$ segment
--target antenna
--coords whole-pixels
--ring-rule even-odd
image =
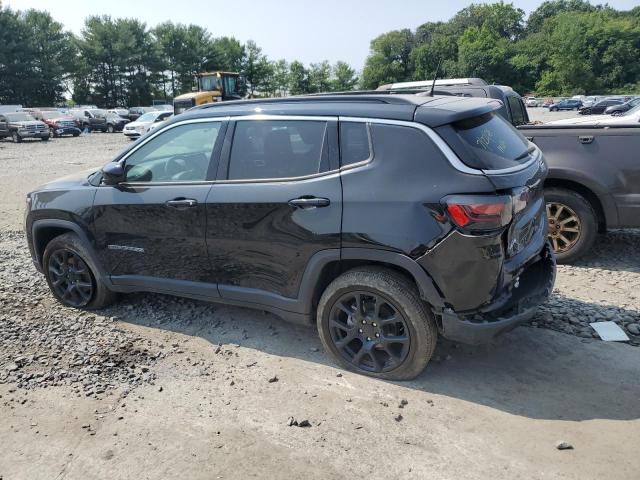
[[[432,84],[429,96],[433,97],[435,88],[436,82],[442,61],[442,58],[440,58],[437,65]]]

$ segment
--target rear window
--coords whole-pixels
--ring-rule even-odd
[[[470,167],[478,169],[501,169],[514,167],[527,162],[530,158],[529,154],[532,150],[529,143],[512,125],[499,115],[492,112],[483,115],[459,121],[438,130],[463,162]]]

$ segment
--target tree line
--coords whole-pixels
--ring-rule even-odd
[[[37,10],[15,11],[0,7],[0,103],[39,106],[59,104],[69,97],[77,104],[95,104],[102,107],[148,105],[155,99],[169,99],[191,90],[195,73],[215,70],[236,71],[245,76],[250,94],[264,96],[278,96],[354,89],[358,82],[356,71],[345,62],[339,61],[333,65],[327,61],[306,65],[299,61],[269,60],[256,43],[250,40],[244,44],[232,37],[215,37],[203,27],[165,22],[151,29],[139,20],[94,16],[88,17],[79,36],[69,32],[47,12]]]
[[[425,22],[414,31],[407,29],[391,31],[377,37],[371,43],[371,51],[362,73],[362,87],[373,88],[386,83],[433,78],[440,62],[439,77],[481,77],[489,82],[513,86],[520,93],[534,92],[539,95],[563,95],[574,94],[640,92],[640,6],[628,11],[618,11],[606,5],[593,5],[584,0],[555,0],[544,2],[525,19],[525,12],[509,3],[473,4],[461,10],[447,22]]]
[[[359,88],[374,89],[385,83],[433,78],[439,65],[438,77],[480,77],[492,83],[510,85],[522,93],[535,92],[538,96],[640,91],[640,6],[628,11],[618,11],[606,5],[593,5],[584,0],[553,0],[544,2],[525,19],[524,11],[505,2],[473,4],[461,10],[451,20],[424,23],[415,30],[405,29],[384,33],[371,41],[370,52],[361,75],[345,62],[331,64],[327,61],[305,65],[301,61],[270,60],[254,41],[243,43],[232,37],[215,37],[204,27],[166,22],[151,28],[140,20],[93,16],[87,18],[79,36],[68,31],[46,11],[30,10],[19,12],[0,5],[0,102],[26,105],[53,105],[70,98],[76,103],[116,106],[149,105],[153,99],[169,99],[191,90],[195,73],[214,70],[238,71],[248,80],[249,93],[262,96],[281,96]]]

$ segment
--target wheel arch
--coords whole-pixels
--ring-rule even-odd
[[[395,271],[406,277],[416,285],[419,291],[421,298],[434,307],[443,307],[444,303],[440,292],[432,279],[425,270],[409,257],[400,253],[383,250],[362,248],[343,248],[339,257],[325,257],[325,261],[315,267],[311,264],[307,270],[316,270],[312,274],[313,282],[304,282],[300,292],[299,299],[305,306],[305,310],[312,312],[314,311],[323,292],[332,281],[343,273],[354,268],[368,266],[378,266]]]
[[[567,179],[557,178],[548,178],[544,184],[544,188],[559,188],[573,191],[581,195],[590,203],[596,214],[598,223],[598,233],[605,233],[610,222],[609,222],[602,202],[599,196],[590,188],[581,183]]]
[[[57,219],[42,219],[34,221],[31,229],[32,235],[32,244],[34,253],[34,257],[38,265],[43,269],[43,258],[46,247],[54,238],[67,233],[73,233],[77,235],[87,248],[93,262],[98,270],[100,277],[109,284],[107,275],[106,275],[91,246],[92,242],[87,234],[80,225],[67,220]]]

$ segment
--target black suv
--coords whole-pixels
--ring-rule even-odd
[[[34,263],[45,275],[52,292],[64,304],[82,308],[100,308],[112,301],[116,292],[149,291],[246,306],[273,312],[288,320],[308,324],[315,322],[326,350],[346,368],[386,379],[408,379],[420,374],[432,354],[438,334],[461,342],[483,343],[531,318],[539,304],[549,297],[555,278],[555,259],[546,240],[546,221],[542,185],[548,169],[539,150],[493,110],[500,107],[495,100],[384,94],[292,98],[210,104],[190,110],[145,135],[99,171],[53,182],[27,195],[26,232]]]

